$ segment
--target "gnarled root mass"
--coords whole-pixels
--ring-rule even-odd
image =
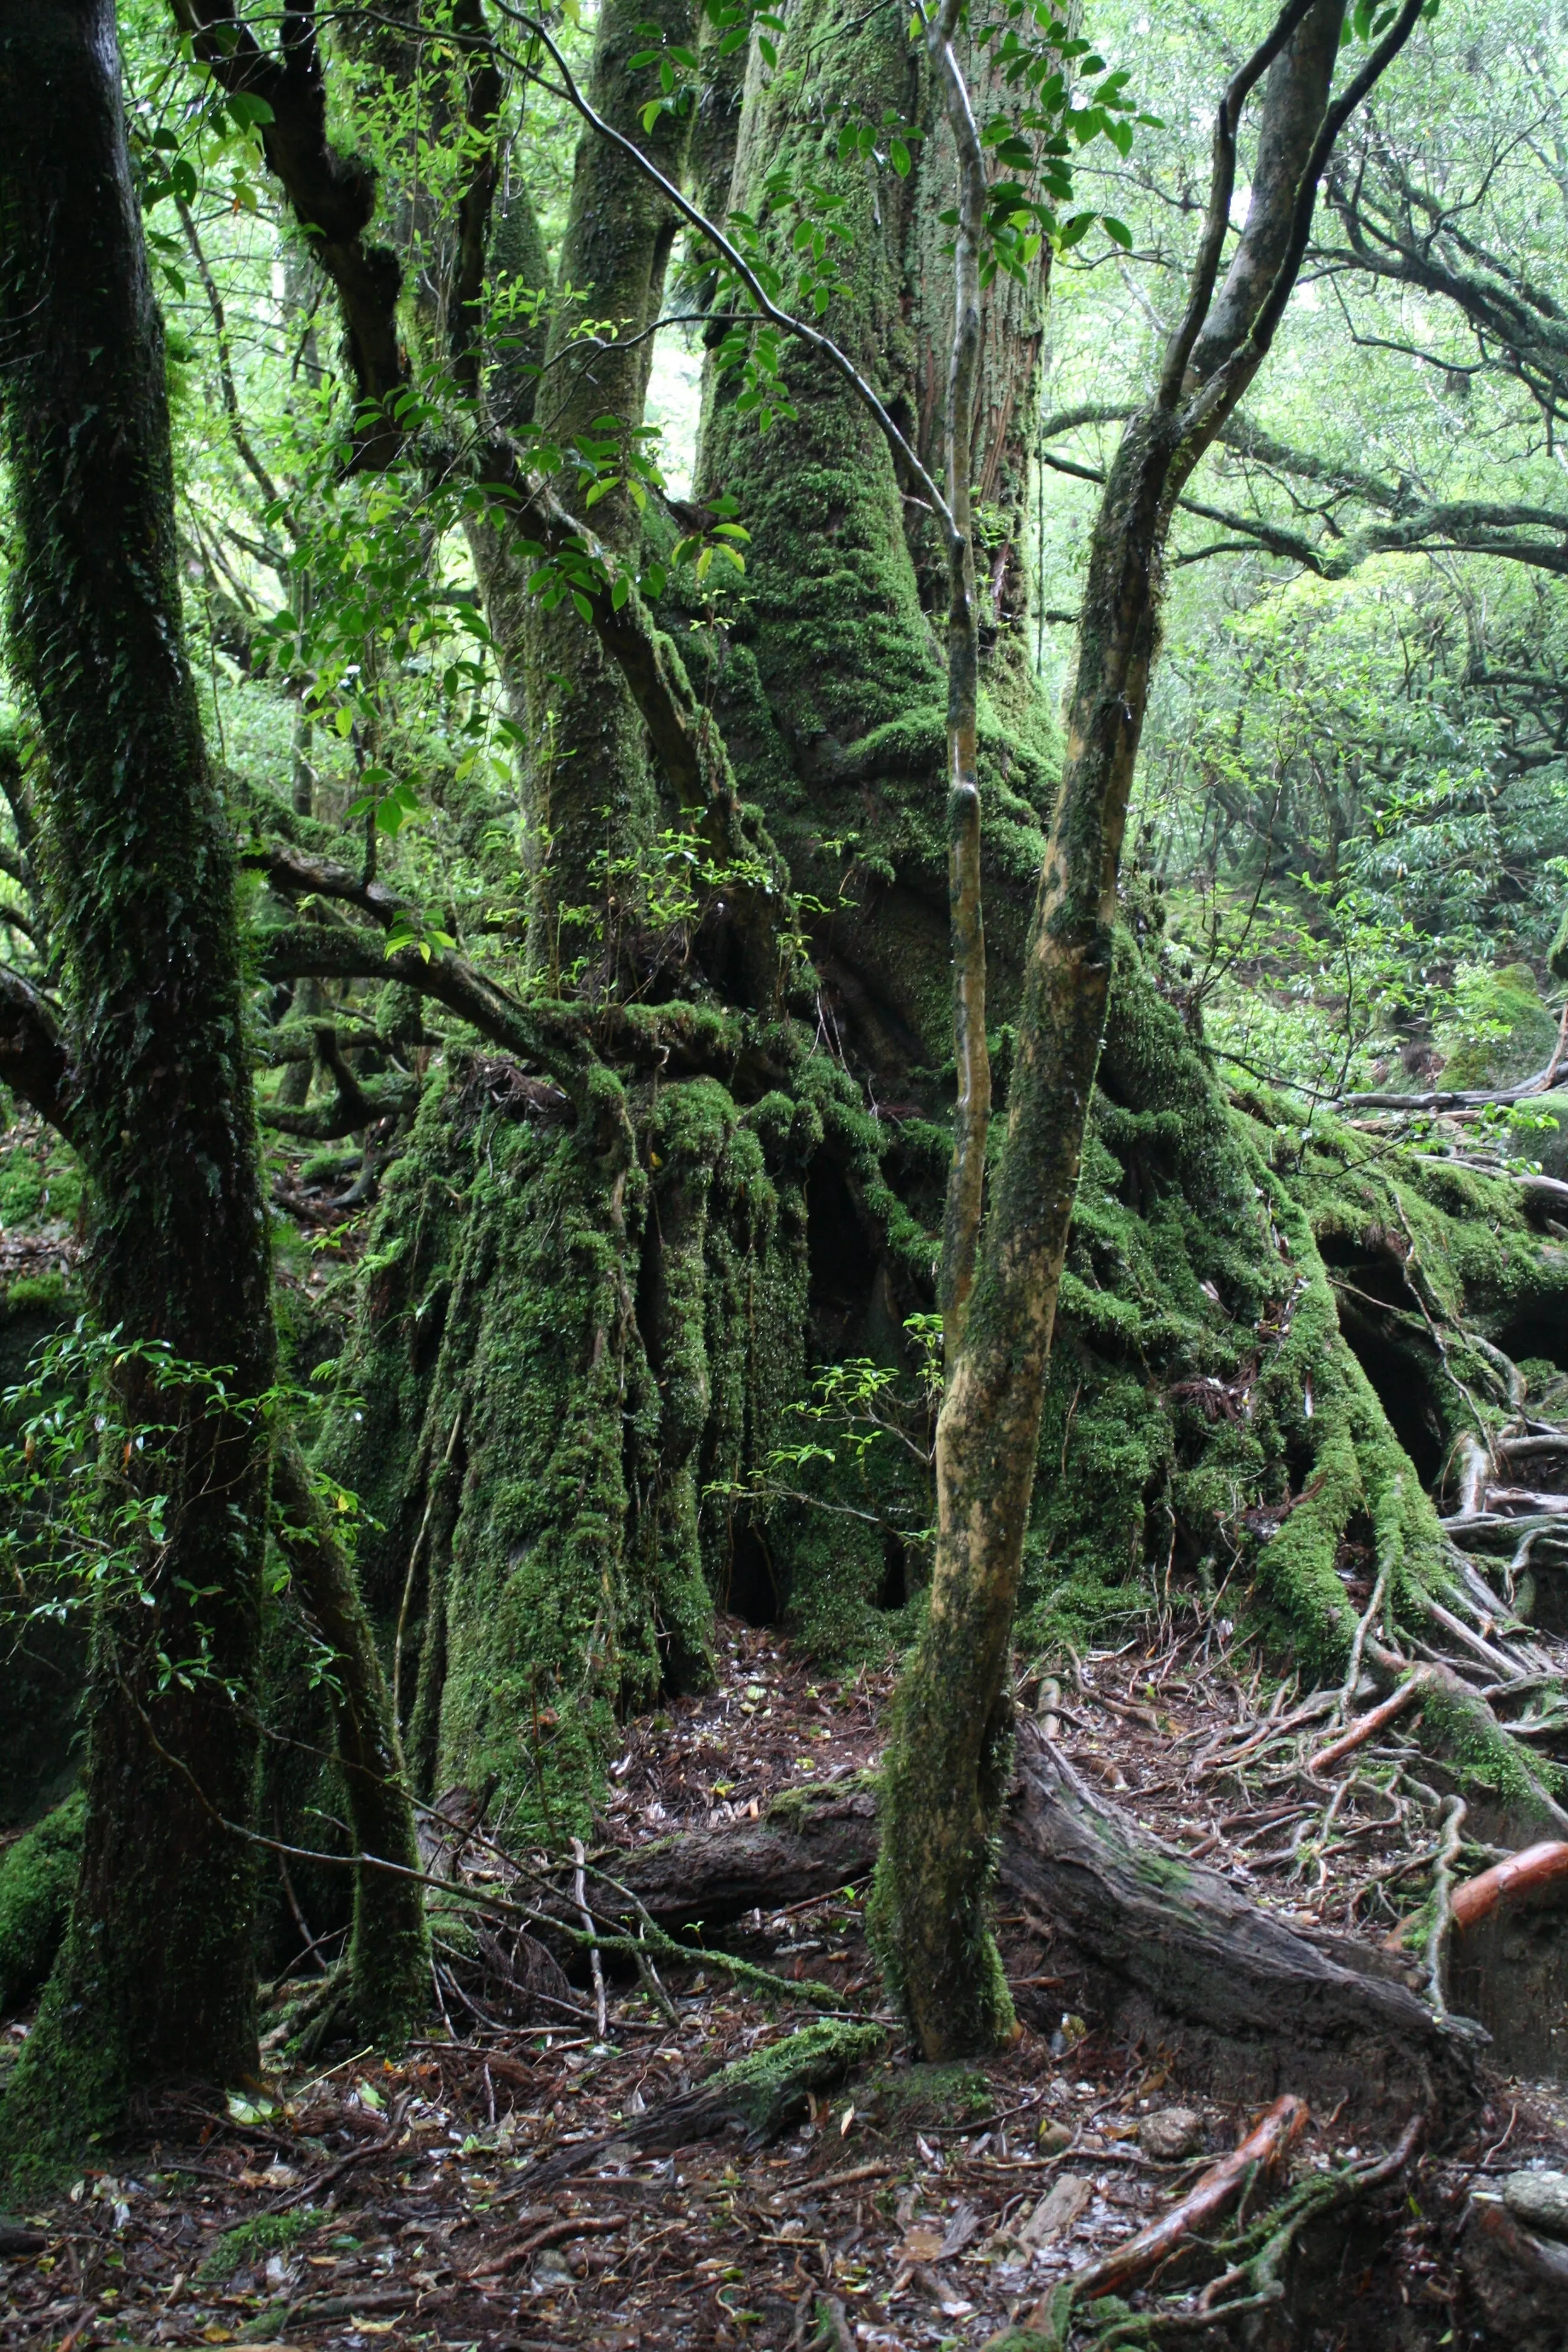
[[[1147,1834],[1124,1812],[1089,1791],[1035,1723],[1024,1722],[999,1857],[999,1891],[1007,1908],[1022,1907],[1048,1940],[1051,1969],[1079,1990],[1084,2012],[1124,2037],[1180,2053],[1184,2069],[1227,2097],[1259,2098],[1290,2089],[1359,2119],[1400,2127],[1414,2108],[1460,2124],[1476,2103],[1475,2061],[1485,2037],[1461,2021],[1441,2021],[1411,1988],[1400,1962],[1341,1937],[1300,1930]],[[863,1790],[739,1832],[700,1832],[632,1853],[617,1864],[619,1878],[658,1924],[669,1929],[716,1928],[761,1905],[773,1909],[828,1892],[873,1866],[877,1847],[875,1798]]]

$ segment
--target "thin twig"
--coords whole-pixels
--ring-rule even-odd
[[[594,1990],[597,2030],[601,2041],[605,2037],[607,2022],[606,1997],[599,1947],[595,1936],[594,1925],[586,1903],[584,1882],[585,1855],[582,1841],[574,1837],[572,1842],[574,1868],[574,1893],[583,1927],[590,1938],[589,1954]]]

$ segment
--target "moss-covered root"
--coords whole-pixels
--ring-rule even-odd
[[[888,2041],[883,2028],[872,2022],[828,2019],[801,2028],[784,2039],[725,2067],[695,2090],[625,2122],[613,2136],[651,2153],[667,2153],[740,2126],[752,2147],[763,2145],[806,2110],[812,2095],[833,2088],[856,2068],[883,2054]],[[593,2160],[608,2140],[577,2144],[543,2161],[531,2178],[538,2187],[564,2177]]]
[[[831,2088],[857,2066],[882,2054],[888,2039],[882,2028],[873,2023],[824,2019],[797,2030],[785,2039],[725,2067],[695,2095],[731,2120],[743,2125],[753,2140],[760,2143],[780,2131],[806,2107],[810,2095]]]
[[[363,1862],[356,1870],[351,1972],[355,2022],[360,2032],[384,2046],[400,2044],[426,2006],[429,1956],[422,1887],[396,1872],[420,1870],[416,1826],[390,1704],[369,1622],[351,1568],[314,1494],[298,1445],[287,1434],[279,1447],[273,1477],[280,1540],[294,1573],[300,1600],[331,1655],[331,1685],[342,1773],[356,1850],[396,1866],[384,1871]]]
[[[1465,1796],[1503,1814],[1509,1835],[1525,1843],[1534,1836],[1568,1836],[1568,1811],[1562,1801],[1565,1791],[1562,1769],[1535,1757],[1500,1724],[1487,1701],[1447,1668],[1436,1664],[1424,1670],[1431,1681],[1421,1705],[1421,1742],[1424,1751],[1446,1763]],[[1379,1649],[1374,1662],[1393,1674],[1400,1662]]]
[[[79,1790],[32,1827],[9,1848],[0,1864],[0,2018],[9,2014],[28,2000],[46,1980],[65,1935],[81,1851],[86,1800]]]

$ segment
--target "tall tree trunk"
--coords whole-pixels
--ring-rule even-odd
[[[567,981],[580,958],[603,967],[595,979],[614,984],[617,900],[637,896],[635,870],[658,828],[659,796],[643,721],[616,666],[567,599],[547,612],[535,601],[522,608],[534,819],[543,851],[534,936],[540,961]],[[641,529],[640,510],[624,483],[639,444],[653,341],[678,223],[668,205],[630,160],[589,130],[580,138],[570,210],[558,266],[559,286],[570,294],[552,319],[534,422],[564,449],[597,450],[623,483],[595,504],[589,519],[599,541],[623,559],[634,552]],[[690,0],[605,0],[598,14],[589,94],[602,118],[643,146],[668,177],[681,182],[691,139],[691,113],[665,114],[647,131],[641,119],[657,78],[628,61],[658,41],[690,46],[698,34]],[[586,494],[567,477],[566,496],[581,512]]]
[[[812,951],[837,1030],[883,1096],[941,1095],[929,1076],[951,1054],[952,1010],[948,969],[948,837],[942,814],[948,700],[943,653],[952,598],[942,529],[862,402],[819,356],[786,345],[783,371],[797,414],[759,434],[732,375],[709,379],[700,441],[698,490],[734,495],[750,537],[746,577],[724,635],[690,640],[745,793],[763,804],[796,884],[825,902],[810,924]],[[760,219],[788,284],[795,213],[771,192],[779,175],[829,193],[853,253],[821,320],[936,477],[943,475],[953,316],[952,210],[956,157],[941,81],[900,20],[826,0],[808,0],[780,37],[780,71],[751,62],[729,203]],[[973,754],[982,802],[987,924],[997,966],[994,1018],[1011,1019],[1052,781],[1057,732],[1044,697],[1024,661],[1023,570],[1005,523],[994,577],[985,558],[977,599],[980,657]],[[1037,277],[1023,297],[1000,278],[981,295],[982,342],[968,448],[987,536],[1009,482],[1023,467],[1044,289]],[[901,178],[885,158],[839,157],[838,125],[846,117],[879,124],[888,114],[923,131],[914,172]],[[833,106],[791,65],[832,58]]]
[[[1261,365],[1304,251],[1315,185],[1340,123],[1409,35],[1420,0],[1412,0],[1336,104],[1328,105],[1344,0],[1293,0],[1220,102],[1210,204],[1185,316],[1168,345],[1157,394],[1131,422],[1110,470],[1090,551],[1063,772],[1030,935],[1010,1087],[1006,1142],[985,1220],[963,1348],[952,1360],[937,1433],[938,1526],[929,1618],[900,1695],[887,1776],[886,1828],[877,1890],[880,1939],[922,2047],[931,2057],[983,2050],[1008,2030],[1013,2015],[985,1916],[1010,1740],[1005,1670],[1037,1461],[1043,1388],[1109,995],[1122,834],[1158,634],[1164,545],[1179,490]],[[1248,224],[1219,300],[1214,292],[1234,184],[1237,118],[1249,89],[1268,74]]]
[[[5,432],[17,534],[12,643],[47,751],[44,821],[67,970],[78,1097],[73,1129],[92,1185],[89,1293],[98,1323],[223,1374],[237,1402],[266,1390],[274,1369],[268,1249],[244,1036],[231,856],[182,641],[163,348],[127,155],[112,0],[9,1],[0,11],[0,218],[3,222]],[[265,1430],[243,1403],[215,1412],[205,1393],[153,1391],[132,1354],[113,1373],[131,1419],[175,1423],[173,1437],[111,1467],[129,1488],[167,1490],[166,1538],[138,1559],[139,1591],[111,1588],[98,1608],[89,1704],[88,1825],[69,1937],[4,2109],[11,2152],[61,2147],[122,2113],[130,2096],[182,2078],[233,2083],[257,2065],[251,1855],[218,1822],[247,1819],[256,1759],[251,1720],[268,1483]]]

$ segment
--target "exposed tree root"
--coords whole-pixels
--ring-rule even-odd
[[[1193,1865],[1145,1836],[1128,1817],[1089,1793],[1034,1726],[1025,1725],[1001,1866],[1004,1889],[1023,1898],[1054,1935],[1092,1973],[1102,2007],[1121,2032],[1152,2031],[1181,2042],[1187,2063],[1240,2096],[1258,2097],[1289,2086],[1372,2118],[1436,2107],[1456,2122],[1474,2105],[1477,2033],[1439,2021],[1397,1976],[1371,1973],[1377,1957],[1337,1936],[1300,1933],[1201,1865]]]
[[[1308,2226],[1395,2179],[1410,2159],[1420,2137],[1423,2118],[1414,2116],[1388,2154],[1307,2177],[1262,2215],[1214,2242],[1198,2241],[1195,2234],[1239,2198],[1243,2202],[1256,2179],[1278,2162],[1306,2119],[1300,2101],[1283,2097],[1244,2141],[1156,2224],[1063,2282],[1040,2301],[1025,2327],[1011,2327],[991,2339],[984,2352],[1065,2352],[1075,2340],[1101,2352],[1211,2337],[1222,2341],[1230,2321],[1250,2318],[1285,2302],[1287,2260]],[[1118,2287],[1132,2286],[1184,2246],[1199,2243],[1223,2265],[1196,2296],[1135,2313],[1111,2299]],[[1082,2305],[1107,2297],[1100,2313],[1089,2315]]]
[[[1052,1959],[1093,1979],[1093,2013],[1121,2032],[1181,2044],[1191,2065],[1242,2098],[1271,2095],[1289,2083],[1369,2118],[1439,2106],[1455,2123],[1474,2105],[1476,2032],[1440,2021],[1409,1988],[1397,1963],[1332,1935],[1305,1935],[1142,1832],[1130,1818],[1089,1792],[1037,1726],[1025,1721],[1019,1731],[1018,1771],[1006,1815],[998,1871],[1004,1899],[1022,1903],[1052,1936]],[[865,1794],[812,1808],[747,1832],[700,1832],[624,1858],[618,1874],[657,1921],[716,1927],[753,1908],[797,1902],[866,1872],[877,1851],[873,1801]]]
[[[738,2127],[744,2130],[752,2146],[760,2146],[807,2110],[813,2097],[882,2052],[888,2040],[883,2027],[868,2022],[822,2021],[800,2029],[783,2042],[731,2063],[696,2089],[626,2121],[611,2138],[578,2143],[544,2158],[528,2176],[531,2189],[564,2179],[601,2158],[605,2148],[619,2140],[644,2153],[666,2153]]]

